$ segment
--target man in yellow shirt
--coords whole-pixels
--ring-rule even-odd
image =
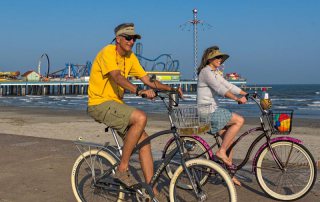
[[[99,122],[103,123],[117,131],[124,141],[123,152],[119,166],[115,176],[121,181],[129,186],[133,185],[135,182],[127,171],[129,164],[129,160],[135,145],[148,137],[147,133],[144,131],[147,121],[146,114],[142,111],[127,105],[123,101],[124,90],[128,90],[138,96],[144,95],[151,100],[156,95],[152,89],[147,90],[143,90],[127,80],[128,75],[134,76],[141,80],[146,85],[152,88],[157,88],[163,90],[171,90],[171,87],[163,84],[158,81],[151,82],[132,50],[133,45],[137,39],[141,39],[140,35],[135,33],[134,27],[134,23],[125,23],[117,26],[114,31],[116,36],[115,41],[115,45],[108,45],[101,50],[97,55],[93,63],[90,75],[88,94],[88,111],[89,115]],[[140,149],[139,154],[140,162],[146,182],[150,183],[154,170],[153,159],[151,151],[151,145],[147,144]],[[182,92],[179,87],[179,93],[182,97]]]

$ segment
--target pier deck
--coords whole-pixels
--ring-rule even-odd
[[[5,82],[0,82],[0,96],[7,96],[11,95],[15,96],[36,95],[68,95],[72,94],[77,95],[77,94],[82,95],[87,94],[88,88],[88,81],[76,81],[74,80],[70,81],[66,81],[61,81],[39,82],[13,81]],[[180,86],[184,92],[195,92],[197,85],[197,81],[193,80],[183,80],[179,81],[161,81],[162,83],[174,86]],[[263,87],[268,89],[272,87],[245,86],[245,82],[238,81],[231,81],[236,85],[237,85],[246,90],[261,90]],[[139,85],[143,85],[142,81],[130,81],[134,84]]]

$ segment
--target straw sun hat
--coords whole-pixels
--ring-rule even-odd
[[[229,55],[221,52],[220,51],[219,49],[216,49],[214,50],[208,54],[207,61],[214,58],[219,57],[217,56],[222,56],[222,60],[221,64],[227,59],[229,58]]]

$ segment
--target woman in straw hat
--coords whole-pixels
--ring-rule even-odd
[[[232,166],[232,153],[227,157],[226,151],[231,145],[236,135],[244,123],[244,118],[236,113],[232,113],[227,109],[219,107],[218,95],[229,98],[239,103],[243,104],[247,102],[247,100],[245,96],[247,93],[236,86],[230,83],[226,80],[223,77],[218,71],[218,67],[222,65],[225,60],[229,58],[229,55],[222,53],[217,46],[213,46],[206,49],[203,54],[200,66],[198,68],[197,103],[202,104],[211,103],[211,133],[215,134],[219,132],[223,139],[221,147],[216,153],[216,156],[221,160],[228,166]],[[241,184],[234,176],[233,180],[235,184],[241,186]],[[242,95],[238,96],[235,95]]]

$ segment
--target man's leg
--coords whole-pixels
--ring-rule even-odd
[[[139,158],[141,166],[145,179],[146,183],[149,183],[154,173],[154,166],[152,154],[151,149],[151,145],[150,143],[145,145],[140,149],[139,154]],[[139,141],[139,143],[141,142],[148,137],[147,133],[144,131]]]
[[[142,111],[137,109],[132,112],[132,113],[130,117],[129,124],[129,128],[127,132],[126,137],[124,141],[123,151],[120,164],[117,169],[121,172],[125,172],[128,168],[129,164],[129,160],[131,156],[133,150],[141,137],[147,122],[147,118],[145,113]]]

